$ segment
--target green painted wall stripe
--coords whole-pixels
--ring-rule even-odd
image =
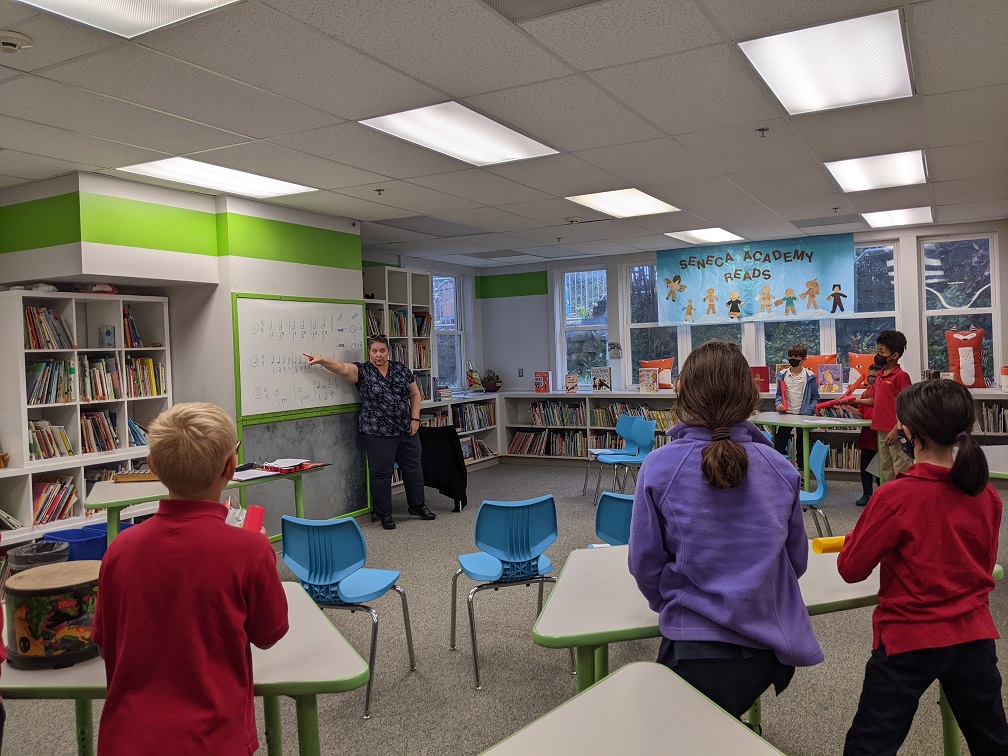
[[[31,249],[36,249],[79,242],[81,238],[81,227],[77,191],[66,194],[0,207],[0,254]]]
[[[475,298],[493,298],[538,295],[546,295],[548,291],[547,273],[543,271],[497,275],[487,276],[475,276]]]
[[[227,213],[227,254],[236,256],[356,270],[361,270],[361,243],[358,235],[286,222]]]
[[[89,193],[80,193],[81,241],[213,256],[218,255],[215,214],[129,199]]]

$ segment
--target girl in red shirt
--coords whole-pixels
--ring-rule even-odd
[[[1008,732],[994,642],[999,637],[989,609],[1003,503],[988,482],[988,466],[982,449],[969,433],[975,421],[973,400],[966,388],[950,380],[932,380],[913,385],[896,398],[897,432],[902,450],[915,461],[904,477],[882,485],[871,499],[839,555],[837,565],[841,576],[851,584],[865,579],[880,564],[879,604],[873,615],[873,651],[867,665],[858,709],[846,739],[844,756],[895,754],[907,735],[922,693],[938,679],[973,756],[1008,754]]]

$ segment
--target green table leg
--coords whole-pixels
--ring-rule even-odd
[[[296,712],[298,732],[299,752],[302,756],[320,756],[321,752],[318,720],[317,697],[313,694],[295,696]]]
[[[949,706],[943,689],[939,685],[939,705],[941,713],[943,740],[943,750],[944,756],[959,756],[960,752],[959,746],[960,734],[959,727]]]
[[[77,732],[78,756],[94,756],[95,752],[94,745],[92,702],[87,698],[77,698],[75,702],[75,709]]]
[[[747,713],[747,723],[750,728],[759,734],[762,734],[761,725],[761,698],[757,698]]]
[[[295,475],[292,479],[294,486],[295,508],[295,515],[299,518],[304,518],[303,482],[303,479],[301,475]]]
[[[811,480],[809,460],[810,444],[810,429],[806,427],[801,429],[803,440],[803,448],[802,457],[804,477],[804,490],[809,493],[811,489]]]
[[[276,696],[263,696],[267,756],[282,756],[282,733],[280,703],[280,698]]]
[[[577,690],[579,693],[591,686],[595,681],[596,662],[595,653],[597,647],[591,646],[580,646],[576,648],[577,654]]]
[[[107,510],[107,543],[110,545],[115,537],[120,533],[120,517],[121,511],[119,507],[110,506]]]
[[[595,682],[602,680],[609,673],[608,644],[604,644],[595,648],[594,658],[595,672]]]

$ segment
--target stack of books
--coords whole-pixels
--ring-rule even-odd
[[[66,403],[74,401],[74,363],[70,360],[50,360],[42,362],[30,362],[26,364],[26,391],[29,405],[40,405],[58,403]]]
[[[400,310],[394,310],[389,313],[389,337],[407,337],[406,322],[406,311]]]
[[[52,481],[41,480],[34,482],[32,486],[33,508],[33,519],[36,526],[68,518],[72,513],[77,497],[76,487],[71,476],[65,476]]]
[[[147,446],[147,441],[146,428],[140,425],[131,417],[128,420],[128,428],[130,440],[130,446]]]
[[[115,357],[99,357],[90,359],[87,355],[79,355],[81,401],[103,401],[123,398],[118,361]]]
[[[25,349],[45,349],[68,350],[76,348],[69,330],[57,311],[43,307],[26,307],[25,312]]]
[[[47,420],[41,419],[28,422],[29,438],[29,460],[38,460],[66,456],[73,456],[74,452],[65,430],[64,426],[53,425]]]
[[[0,510],[0,527],[12,530],[23,527],[22,523],[12,515],[1,509]],[[6,564],[6,555],[3,556],[5,566]]]
[[[414,325],[414,337],[430,337],[432,320],[429,312],[425,311],[417,311],[413,313]]]
[[[381,310],[368,310],[366,314],[367,316],[367,332],[369,339],[382,334],[382,325]]]
[[[82,449],[83,453],[106,452],[118,448],[118,439],[115,427],[115,415],[111,415],[107,410],[99,412],[81,412],[81,431]]]
[[[437,397],[439,401],[447,401],[452,399],[452,392],[450,388],[446,385],[437,385]]]
[[[155,363],[151,357],[126,357],[126,375],[130,398],[160,396],[165,395],[165,371],[163,363]]]
[[[137,328],[129,307],[123,307],[123,314],[125,348],[141,348],[144,346],[142,341],[139,336]]]

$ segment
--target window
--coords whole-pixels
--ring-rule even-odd
[[[881,331],[895,329],[895,247],[890,243],[855,248],[855,286],[852,310],[867,317],[839,319],[834,321],[836,350],[838,354],[838,363],[844,366],[844,378],[849,381],[849,353],[875,353],[877,336]]]
[[[805,344],[809,355],[820,355],[820,324],[818,320],[791,320],[768,322],[764,323],[765,351],[765,362],[773,373],[778,364],[787,363],[788,359],[787,354],[789,348],[794,344]]]
[[[961,331],[983,328],[984,335],[981,345],[981,366],[986,385],[993,386],[995,378],[995,364],[994,345],[997,341],[994,327],[993,262],[990,237],[938,240],[923,243],[921,247],[925,311],[924,320],[926,339],[925,361],[928,368],[943,371],[951,370],[946,339],[946,331]]]
[[[464,389],[467,385],[464,379],[463,360],[463,345],[461,325],[460,287],[458,277],[434,275],[433,280],[433,309],[434,327],[436,335],[437,371],[436,377],[440,385],[446,385],[454,389]]]
[[[641,360],[663,359],[670,357],[674,359],[674,369],[678,367],[678,344],[676,327],[658,324],[658,307],[656,289],[656,268],[653,264],[629,267],[629,304],[630,308],[629,329],[630,357],[629,366],[629,385],[638,384],[638,367]]]
[[[607,352],[608,330],[606,270],[600,270],[564,272],[563,301],[564,310],[563,329],[563,341],[565,349],[565,369],[567,373],[578,373],[580,384],[589,384],[591,380],[591,368],[608,366]]]
[[[695,348],[704,343],[715,340],[732,342],[742,348],[742,324],[725,324],[694,326],[690,326],[691,338],[691,347]]]

